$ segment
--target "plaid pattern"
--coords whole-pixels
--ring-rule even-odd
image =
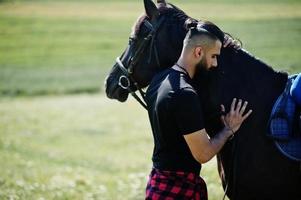
[[[291,138],[292,134],[293,121],[296,108],[296,106],[294,102],[290,96],[285,93],[283,93],[278,99],[274,106],[274,108],[272,112],[272,118],[270,122],[271,126],[270,127],[272,136],[274,139],[283,140],[288,140]],[[285,105],[283,105],[282,105],[284,101]]]
[[[295,126],[295,123],[301,123],[299,122],[295,122],[296,118],[296,104],[288,92],[296,76],[290,76],[285,90],[277,100],[272,110],[270,122],[270,131],[269,136],[275,140],[276,147],[280,150],[281,153],[292,160],[301,161],[301,127]]]
[[[150,175],[146,190],[146,200],[188,200],[208,200],[207,193],[207,189],[206,184],[202,178],[196,174],[187,172],[175,171],[164,171],[153,168]]]

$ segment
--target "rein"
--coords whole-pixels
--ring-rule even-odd
[[[118,85],[129,92],[140,104],[141,105],[146,109],[147,109],[147,106],[145,102],[145,92],[140,88],[138,84],[133,78],[126,68],[124,66],[121,61],[119,57],[117,57],[116,60],[120,69],[121,69],[124,74],[125,75],[120,76],[119,80]],[[144,100],[141,100],[134,90],[129,86],[131,86],[131,82],[129,81],[131,81],[133,82],[135,86],[138,90],[143,99]]]
[[[229,140],[230,141],[232,141],[231,154],[232,159],[233,157],[232,163],[231,161],[228,167],[229,175],[229,176],[228,180],[224,180],[226,181],[225,184],[226,184],[224,190],[224,194],[222,200],[225,200],[229,187],[231,177],[233,182],[232,185],[233,189],[232,190],[232,195],[231,199],[235,199],[236,184],[236,176],[235,172],[237,168],[237,156],[238,156],[236,151],[237,147],[238,140],[237,136],[236,138],[231,137]],[[221,163],[221,160],[220,161]]]
[[[122,62],[118,56],[116,59],[116,61],[123,74],[119,78],[119,80],[118,85],[122,88],[128,91],[140,104],[142,106],[147,110],[147,106],[145,102],[145,93],[139,85],[132,76],[134,68],[137,64],[140,59],[141,61],[141,57],[148,46],[147,44],[150,42],[150,54],[148,60],[148,65],[151,61],[152,55],[153,50],[154,51],[156,63],[159,67],[160,66],[160,62],[159,60],[157,48],[155,44],[155,38],[158,30],[165,19],[164,17],[161,17],[157,23],[153,26],[150,22],[146,21],[144,21],[145,25],[151,30],[149,34],[144,39],[137,50],[132,58],[131,59],[130,58],[131,62],[127,69]],[[136,94],[136,90],[138,90],[142,98],[142,99]],[[131,86],[131,82],[132,82],[134,86],[134,90]]]

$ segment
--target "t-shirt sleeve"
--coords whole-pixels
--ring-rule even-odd
[[[199,98],[197,94],[193,89],[189,88],[185,88],[180,91],[174,96],[174,116],[176,120],[177,125],[180,130],[180,134],[183,135],[189,134],[202,129],[204,128],[203,112]]]

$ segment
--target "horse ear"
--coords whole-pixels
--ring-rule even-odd
[[[159,11],[155,4],[155,3],[152,2],[152,0],[144,0],[145,11],[148,17],[152,20],[159,16]]]

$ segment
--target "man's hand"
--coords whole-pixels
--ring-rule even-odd
[[[243,104],[241,99],[238,100],[238,103],[236,99],[235,97],[232,102],[230,112],[225,115],[221,115],[223,116],[221,118],[226,128],[230,129],[233,132],[231,133],[235,133],[240,127],[243,122],[252,112],[252,110],[249,110],[245,115],[244,113],[246,109],[248,103],[246,100]],[[221,105],[222,112],[225,112],[225,108],[224,105]],[[237,104],[235,103],[237,102]]]
[[[236,40],[235,40],[229,36],[230,35],[225,34],[223,46],[224,48],[228,47],[232,47],[236,49],[240,49],[241,47],[240,43]]]
[[[244,115],[245,110],[247,106],[247,101],[242,106],[242,100],[238,101],[236,106],[236,99],[233,99],[230,112],[227,114],[222,116],[222,120],[224,123],[226,128],[222,130],[212,138],[209,137],[205,129],[200,130],[184,135],[184,138],[194,158],[200,163],[205,163],[207,162],[218,153],[225,143],[234,132],[238,130],[243,121],[250,115],[252,111],[248,111],[248,113]],[[223,105],[221,105],[223,113],[225,109]]]

